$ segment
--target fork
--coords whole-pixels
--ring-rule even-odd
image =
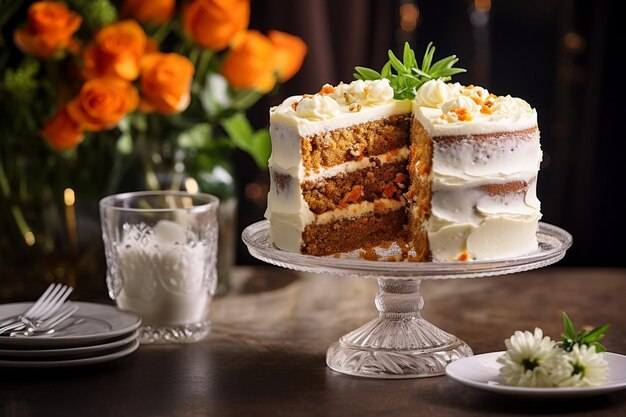
[[[79,306],[67,303],[64,307],[47,319],[43,321],[36,327],[29,327],[24,331],[15,331],[10,333],[10,337],[19,336],[25,336],[48,335],[53,333],[57,330],[56,327],[75,314],[79,310]]]
[[[4,322],[0,326],[0,334],[10,330],[17,330],[27,326],[32,327],[36,327],[42,322],[52,316],[63,304],[73,290],[73,288],[62,284],[51,284],[33,305],[23,313]]]

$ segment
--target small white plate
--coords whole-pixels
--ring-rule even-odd
[[[120,337],[113,340],[86,346],[55,349],[27,349],[17,346],[11,349],[0,348],[0,359],[25,358],[40,358],[47,357],[52,360],[65,359],[77,356],[81,356],[87,354],[93,354],[129,344],[129,343],[137,339],[138,333],[136,330],[128,334]]]
[[[495,361],[506,352],[501,351],[472,356],[452,362],[446,367],[446,374],[453,379],[463,384],[476,388],[487,391],[514,396],[554,398],[594,396],[621,390],[626,388],[626,356],[607,352],[603,354],[608,363],[609,367],[607,384],[599,387],[569,388],[540,388],[520,387],[505,385],[499,374],[500,365]]]
[[[81,302],[71,302],[79,307],[78,312],[71,319],[79,322],[74,325],[68,326],[48,336],[18,336],[12,337],[4,335],[0,336],[0,347],[37,347],[43,349],[52,348],[85,346],[94,344],[95,342],[113,339],[137,329],[141,323],[141,319],[136,314],[121,310],[111,305]],[[0,322],[23,313],[32,303],[12,303],[0,305]]]
[[[76,359],[54,360],[0,360],[0,367],[13,368],[43,368],[66,367],[71,367],[95,364],[120,358],[134,352],[139,346],[139,340],[135,340],[120,348],[110,352],[100,355]]]

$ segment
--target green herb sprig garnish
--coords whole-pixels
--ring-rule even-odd
[[[434,79],[440,79],[444,82],[450,80],[453,75],[467,71],[462,68],[456,68],[452,67],[459,61],[456,55],[451,55],[433,63],[435,48],[432,42],[428,43],[421,65],[421,69],[418,65],[415,54],[407,41],[404,46],[403,57],[401,62],[390,49],[388,52],[389,60],[382,68],[379,73],[373,69],[359,66],[355,67],[355,71],[354,78],[364,80],[376,80],[385,78],[389,80],[391,86],[394,90],[394,99],[414,99],[417,91],[425,82]]]
[[[605,334],[610,326],[608,324],[595,328],[590,331],[581,330],[577,333],[572,322],[565,312],[562,313],[565,333],[561,334],[562,340],[559,344],[562,349],[569,352],[577,344],[582,345],[595,346],[596,352],[605,352],[606,348],[598,342]]]

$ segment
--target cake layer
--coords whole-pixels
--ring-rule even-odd
[[[491,135],[442,137],[432,138],[433,146],[433,189],[441,189],[450,186],[462,186],[468,184],[484,184],[510,182],[512,180],[527,180],[536,176],[542,156],[539,140],[539,132],[537,127],[523,131],[495,133]]]
[[[331,177],[322,177],[315,180],[306,180],[301,184],[303,197],[308,204],[311,211],[317,215],[327,211],[345,207],[349,204],[365,201],[372,202],[380,198],[401,199],[401,195],[407,184],[408,180],[406,173],[406,159],[382,164],[378,158],[370,158],[371,166],[356,171],[341,173]]]
[[[340,134],[333,140],[323,140],[327,133],[373,122],[399,115],[409,115],[411,111],[411,101],[393,99],[394,92],[387,80],[365,81],[358,80],[348,84],[340,84],[336,86],[325,85],[316,95],[291,96],[278,106],[270,108],[270,133],[272,140],[272,154],[269,161],[269,165],[287,172],[294,176],[303,176],[298,171],[303,168],[302,140],[317,137],[310,147],[312,152],[314,146],[326,151],[337,144],[333,142],[342,138]],[[340,160],[359,160],[350,151],[358,155],[361,146],[352,148],[353,143],[344,150],[353,158],[346,157]],[[369,149],[367,154],[372,155],[384,153]],[[368,131],[373,135],[374,128]],[[382,132],[390,129],[389,125]]]
[[[404,207],[395,210],[387,211],[377,211],[369,212],[357,217],[339,219],[323,224],[312,224],[307,226],[302,234],[302,253],[319,256],[329,255],[342,252],[349,252],[366,246],[375,245],[388,241],[395,240],[404,233],[404,226],[406,222],[406,215]]]
[[[349,128],[337,129],[320,134],[304,137],[301,143],[301,150],[302,162],[306,174],[320,172],[323,168],[335,166],[350,161],[357,161],[367,157],[383,154],[393,150],[405,147],[407,134],[410,124],[411,118],[410,114],[401,114],[356,125]]]

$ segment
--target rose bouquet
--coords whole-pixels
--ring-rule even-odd
[[[85,230],[74,218],[83,201],[95,202],[102,196],[127,189],[185,188],[221,194],[213,185],[215,177],[231,174],[230,154],[235,149],[245,150],[262,168],[270,153],[269,134],[265,128],[254,130],[244,112],[263,96],[297,73],[308,49],[300,38],[280,31],[270,31],[267,35],[249,28],[250,0],[190,0],[178,3],[174,0],[76,0],[31,2],[16,0],[0,0],[0,186],[0,264],[5,264],[19,249],[48,253],[81,245],[77,231]],[[47,218],[63,219],[63,225],[50,225]]]

